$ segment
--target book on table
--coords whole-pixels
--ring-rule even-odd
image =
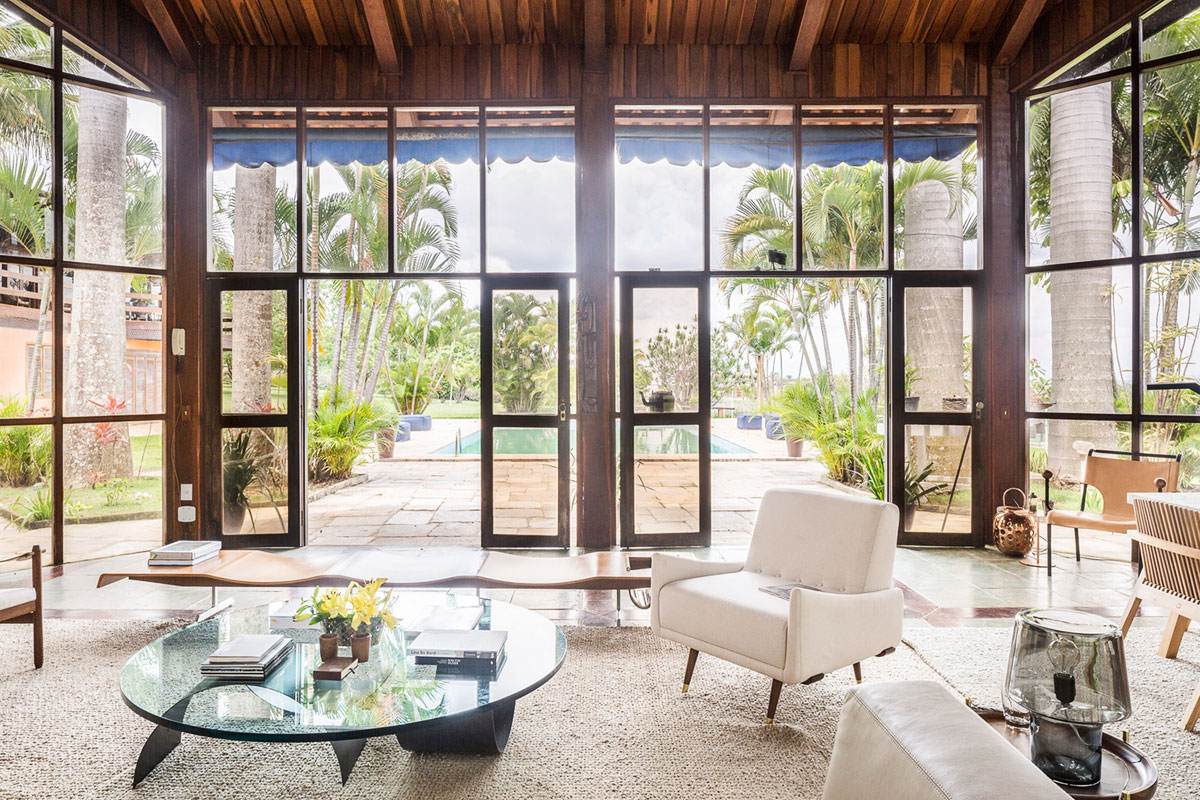
[[[147,563],[151,566],[192,566],[218,556],[221,549],[221,542],[213,540],[204,541],[179,541],[154,549],[149,554]]]
[[[406,639],[411,641],[427,630],[448,630],[465,631],[474,629],[482,617],[484,610],[482,606],[435,606],[421,609],[410,619],[405,619],[401,623]]]
[[[408,651],[416,660],[417,664],[432,665],[461,666],[463,662],[470,666],[482,668],[488,665],[493,669],[501,666],[508,632],[496,630],[457,630],[431,629],[422,632],[409,646]]]
[[[242,634],[234,637],[212,653],[200,668],[201,674],[210,677],[227,677],[253,680],[263,678],[285,661],[291,650],[291,640],[279,634]]]

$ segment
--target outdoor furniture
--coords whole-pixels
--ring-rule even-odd
[[[772,413],[763,414],[763,426],[765,437],[770,440],[784,440],[784,432],[781,420],[780,415]]]
[[[43,612],[41,550],[39,546],[34,545],[30,553],[32,575],[30,587],[0,589],[0,624],[31,624],[33,628],[33,659],[35,668],[40,668],[43,663]]]
[[[740,430],[762,430],[763,422],[762,414],[749,414],[743,413],[736,416],[736,427]]]
[[[410,423],[402,420],[397,423],[395,430],[395,442],[402,442],[411,440],[412,427]]]
[[[904,598],[892,579],[899,511],[890,503],[845,495],[795,489],[769,489],[764,495],[745,564],[701,561],[662,553],[653,554],[651,574],[651,622],[654,633],[690,648],[683,688],[687,692],[699,651],[710,654],[771,677],[772,683],[766,721],[773,721],[782,684],[813,683],[834,670],[853,665],[856,678],[861,680],[861,660],[890,652],[900,644]],[[782,586],[786,598],[761,590]]]
[[[415,432],[427,431],[431,430],[432,424],[432,419],[430,414],[410,414],[401,416],[401,421],[410,425],[410,431]]]
[[[1048,504],[1046,519],[1047,575],[1052,573],[1052,528],[1056,524],[1074,528],[1076,560],[1081,561],[1079,528],[1124,533],[1136,526],[1133,508],[1127,499],[1129,493],[1158,491],[1176,492],[1181,456],[1094,449],[1089,449],[1084,461],[1082,480],[1083,488],[1079,510],[1059,510]],[[1100,513],[1085,511],[1089,488],[1099,493],[1103,500],[1103,509]],[[1045,495],[1048,500],[1053,472],[1048,469],[1043,473]],[[1138,547],[1135,539],[1131,545],[1131,561],[1138,562]]]
[[[1024,800],[1066,800],[1067,794],[1033,765],[1029,758],[1001,736],[981,717],[942,686],[930,681],[882,682],[851,689],[842,708],[822,800],[863,800],[867,798],[903,798],[907,800],[995,800],[999,798],[1020,798]]]
[[[1166,658],[1175,658],[1191,621],[1200,618],[1200,493],[1178,493],[1172,494],[1140,493],[1128,496],[1133,506],[1137,528],[1131,535],[1141,548],[1141,569],[1121,622],[1122,634],[1127,633],[1143,601],[1167,608],[1170,612],[1158,654]],[[1200,718],[1200,684],[1196,689],[1179,723],[1183,729],[1190,730]]]

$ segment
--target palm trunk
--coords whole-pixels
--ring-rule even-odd
[[[346,311],[349,300],[349,281],[342,281],[340,296],[338,302],[338,313],[336,327],[336,332],[333,356],[331,362],[331,375],[330,382],[331,386],[340,387],[341,375],[341,365],[345,336]]]
[[[378,380],[391,338],[390,335],[399,293],[398,288],[393,288],[391,291],[379,338],[379,342],[364,390],[364,399],[369,402],[373,399]]]
[[[43,354],[45,334],[49,320],[53,291],[53,277],[50,272],[37,271],[41,279],[37,327],[33,345],[33,350],[26,372],[28,377],[26,391],[27,396],[26,413],[32,416],[36,408],[36,400],[41,391],[43,383]]]
[[[262,410],[271,403],[272,292],[268,291],[239,291],[234,293],[232,304],[232,388],[231,409],[237,413]],[[274,225],[275,168],[268,164],[257,168],[236,167],[235,182],[234,239],[234,266],[237,271],[260,272],[270,271],[273,257]]]

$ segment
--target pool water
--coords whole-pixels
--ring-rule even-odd
[[[693,426],[640,426],[635,429],[635,452],[639,455],[686,455],[699,453],[698,430]],[[518,454],[551,455],[557,452],[557,430],[543,428],[497,428],[494,432],[497,454],[513,455]],[[454,442],[433,451],[433,455],[481,455],[481,431],[475,431],[462,437],[458,451]],[[753,454],[754,451],[718,436],[712,434],[710,444],[712,454]],[[574,423],[572,423],[572,439],[574,439]]]

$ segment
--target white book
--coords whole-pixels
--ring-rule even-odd
[[[215,558],[219,555],[219,551],[213,551],[190,559],[170,558],[152,558],[148,560],[148,565],[157,567],[164,566],[193,566]]]
[[[207,661],[211,663],[260,663],[268,659],[287,643],[287,638],[278,634],[239,634],[214,651]]]
[[[459,607],[438,606],[426,608],[417,613],[411,621],[404,619],[402,626],[407,638],[412,638],[427,630],[458,630],[465,631],[474,629],[482,617],[483,611],[482,606],[467,606]]]
[[[179,541],[151,550],[149,556],[151,560],[193,559],[200,556],[220,551],[222,542],[213,540],[204,541]]]
[[[507,631],[491,630],[438,630],[430,629],[421,633],[408,647],[408,654],[417,657],[468,659],[497,659],[503,651],[507,636]]]
[[[318,627],[309,624],[308,620],[296,621],[295,617],[303,600],[296,598],[278,601],[269,605],[269,624],[272,630],[296,629],[307,630]]]

